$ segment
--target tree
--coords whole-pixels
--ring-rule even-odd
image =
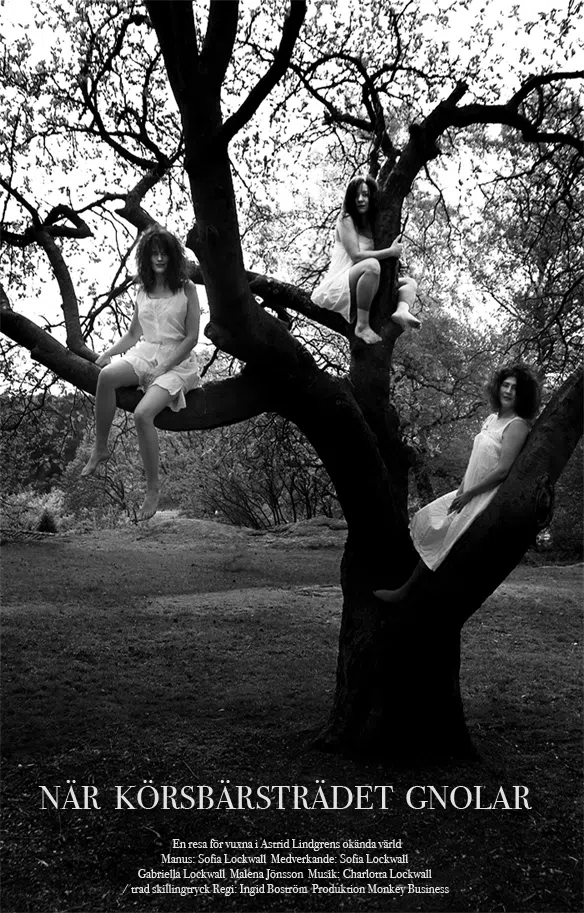
[[[373,602],[374,587],[400,585],[417,560],[407,532],[407,496],[411,451],[400,439],[398,414],[390,398],[392,355],[400,331],[390,318],[395,305],[395,269],[386,263],[374,319],[384,343],[369,348],[355,339],[341,317],[314,308],[307,294],[291,284],[245,271],[231,158],[248,137],[244,130],[280,82],[291,106],[302,104],[320,131],[350,131],[353,162],[360,164],[364,142],[380,183],[382,201],[375,242],[386,247],[399,232],[404,203],[420,174],[426,174],[445,149],[453,156],[464,135],[498,124],[542,151],[557,148],[582,157],[575,110],[557,102],[582,71],[564,71],[526,61],[512,88],[475,86],[471,102],[462,103],[471,90],[460,75],[463,68],[474,78],[481,62],[472,58],[463,65],[443,54],[433,71],[419,29],[427,25],[415,4],[397,11],[379,4],[357,8],[350,22],[333,22],[328,53],[317,51],[314,38],[324,27],[329,5],[318,5],[300,38],[307,13],[303,0],[293,0],[284,19],[279,3],[273,3],[271,35],[256,8],[240,12],[235,0],[211,1],[206,11],[185,2],[151,0],[142,6],[80,5],[72,33],[80,36],[75,90],[59,88],[62,114],[22,137],[15,113],[5,134],[6,166],[0,183],[17,214],[2,236],[11,251],[39,245],[59,280],[68,346],[3,301],[3,332],[66,381],[90,393],[95,390],[97,371],[87,339],[98,310],[97,301],[82,328],[77,301],[62,249],[90,238],[89,216],[115,199],[122,203],[116,214],[139,230],[152,220],[144,201],[183,166],[196,220],[187,236],[207,291],[211,320],[205,332],[215,345],[244,364],[240,373],[192,392],[183,413],[161,413],[159,427],[177,430],[215,427],[271,411],[296,424],[317,451],[334,485],[349,528],[341,572],[344,599],[336,695],[321,743],[334,750],[381,751],[385,756],[467,754],[472,750],[462,711],[458,680],[461,627],[514,567],[549,516],[553,486],[581,434],[582,377],[571,375],[550,401],[514,468],[490,505],[435,574],[424,598],[410,605],[414,625],[396,626]],[[120,163],[119,183],[127,179],[129,190],[102,191],[86,206],[58,203],[47,212],[33,197],[33,186],[18,182],[17,155],[31,145],[36,131],[47,138],[52,130],[93,148],[94,140]],[[349,339],[349,379],[326,373],[289,329],[288,313],[297,312]],[[368,13],[377,20],[364,23],[370,39],[354,50],[361,20]],[[164,91],[161,54],[176,110],[154,91]],[[140,394],[124,389],[118,405],[132,411]],[[384,64],[376,65],[373,37],[381,35]],[[274,22],[280,28],[277,48],[272,49]],[[251,86],[244,80],[243,60],[253,77]],[[316,110],[316,101],[325,107],[325,125]],[[104,184],[103,162],[92,163]],[[282,82],[288,70],[294,91]],[[110,307],[114,291],[100,306]],[[119,81],[123,92],[111,94]]]

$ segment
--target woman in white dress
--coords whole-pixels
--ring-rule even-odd
[[[371,305],[379,286],[380,276],[380,261],[392,257],[399,258],[402,251],[401,235],[389,247],[375,251],[372,228],[375,223],[377,187],[375,180],[369,176],[353,178],[348,184],[342,210],[335,227],[335,239],[331,261],[327,274],[311,296],[315,304],[339,313],[350,323],[356,316],[355,335],[370,345],[381,341],[381,337],[371,329],[369,318]],[[416,281],[409,277],[399,277],[398,282],[398,305],[391,318],[403,329],[420,327],[420,321],[410,313],[410,306],[415,301],[417,288]]]
[[[475,440],[464,478],[458,490],[449,493],[430,503],[415,514],[410,524],[410,532],[413,543],[421,559],[408,581],[397,590],[377,590],[374,595],[383,602],[394,603],[402,601],[429,571],[434,571],[444,560],[454,544],[468,528],[476,517],[483,512],[494,496],[501,482],[505,479],[524,444],[539,406],[540,386],[532,370],[524,365],[517,364],[503,368],[496,372],[488,387],[491,404],[496,411],[487,418]]]
[[[200,311],[196,287],[187,277],[187,261],[180,240],[158,225],[145,230],[137,245],[138,287],[135,309],[128,332],[95,361],[102,368],[98,380],[95,405],[96,438],[90,458],[82,471],[83,476],[93,474],[100,462],[109,459],[108,438],[116,407],[116,390],[121,387],[136,386],[145,392],[134,412],[140,453],[145,470],[147,489],[145,498],[138,515],[138,520],[147,520],[156,513],[159,496],[158,464],[159,460],[158,436],[154,423],[155,416],[168,406],[175,412],[186,406],[185,394],[201,383],[196,356],[193,350],[198,340]],[[124,354],[124,358],[111,364],[112,355]]]

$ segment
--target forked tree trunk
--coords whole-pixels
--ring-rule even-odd
[[[541,529],[551,521],[554,484],[582,435],[582,373],[575,373],[545,408],[510,474],[484,513],[478,517],[436,572],[428,575],[397,610],[376,602],[362,587],[360,563],[349,534],[342,567],[344,602],[339,651],[337,687],[331,716],[319,742],[329,750],[380,755],[386,759],[469,757],[475,752],[465,724],[459,685],[460,633],[464,624],[517,565]],[[395,570],[388,542],[388,575],[395,580]],[[404,568],[399,583],[408,577],[412,564]]]
[[[376,346],[354,343],[351,374],[352,388],[325,375],[282,324],[259,309],[252,296],[245,275],[227,146],[230,139],[285,70],[304,15],[304,4],[292,4],[272,70],[224,126],[221,113],[221,86],[232,51],[237,25],[237,4],[211,4],[206,36],[199,49],[192,13],[187,4],[150,2],[146,4],[157,32],[167,71],[181,114],[185,138],[185,164],[198,221],[191,239],[201,262],[211,313],[210,338],[223,350],[246,362],[248,375],[269,388],[274,410],[293,420],[313,444],[334,483],[350,530],[342,566],[344,605],[340,641],[338,686],[330,722],[322,742],[339,749],[380,749],[386,755],[468,754],[471,748],[463,717],[459,690],[460,630],[465,620],[518,562],[539,525],[542,479],[547,473],[553,482],[574,446],[562,445],[573,436],[564,416],[553,420],[537,465],[528,473],[527,495],[518,503],[508,552],[501,556],[496,552],[504,538],[499,517],[509,518],[491,506],[477,522],[481,535],[471,532],[455,550],[432,580],[431,590],[408,606],[409,621],[401,626],[371,597],[385,566],[388,571],[387,585],[398,585],[416,562],[406,527],[407,457],[399,439],[397,417],[389,406],[388,383],[392,343]],[[446,128],[466,87],[460,85],[411,135],[394,168],[382,169],[382,203],[376,241],[386,246],[397,236],[402,204],[417,174],[438,151],[435,140]],[[377,320],[384,336],[395,338],[397,330],[388,326],[396,295],[387,293],[395,266],[385,263]],[[544,422],[530,440],[520,464],[546,434]],[[512,492],[519,465],[495,501]],[[554,460],[551,448],[559,439],[566,459]]]

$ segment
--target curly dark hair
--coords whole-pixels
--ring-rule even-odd
[[[369,175],[365,176],[357,176],[350,181],[347,187],[343,204],[342,212],[343,216],[347,215],[351,216],[356,226],[364,228],[367,221],[372,228],[375,223],[377,213],[378,195],[378,183]],[[357,209],[356,200],[357,192],[362,183],[366,184],[369,190],[369,208],[365,217],[361,216]]]
[[[179,291],[188,277],[187,262],[183,246],[179,240],[170,232],[159,225],[155,224],[146,229],[139,238],[136,253],[138,280],[146,291],[151,291],[156,284],[156,276],[152,268],[152,255],[155,250],[160,250],[169,257],[165,276],[167,285],[174,292]]]
[[[487,386],[490,404],[497,413],[501,407],[499,391],[502,383],[509,377],[514,377],[517,382],[515,412],[521,417],[530,421],[537,415],[540,406],[541,396],[541,383],[534,369],[528,365],[521,363],[517,363],[504,366],[495,372]]]

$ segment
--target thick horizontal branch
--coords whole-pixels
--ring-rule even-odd
[[[93,363],[85,358],[73,353],[30,319],[11,310],[1,310],[0,332],[30,352],[31,357],[37,362],[52,371],[63,380],[89,393],[95,392],[98,370]]]
[[[200,430],[232,424],[273,409],[273,405],[265,385],[258,382],[249,370],[245,369],[238,376],[215,382],[207,383],[186,395],[187,407],[176,414],[167,408],[156,418],[156,425],[160,428],[173,431]],[[0,328],[2,333],[28,350],[35,361],[52,371],[56,376],[89,394],[95,394],[99,369],[89,361],[74,354],[31,320],[10,310],[2,309]],[[143,395],[134,388],[123,388],[118,393],[117,404],[127,411],[133,411]]]
[[[516,129],[526,141],[530,142],[569,146],[575,149],[579,154],[584,155],[584,140],[573,134],[562,131],[548,130],[543,130],[536,126],[524,115],[520,113],[511,104],[493,105],[470,104],[457,109],[452,112],[448,123],[443,126],[462,128],[476,124],[500,124]]]
[[[5,243],[14,247],[24,248],[35,242],[35,237],[33,232],[27,231],[21,234],[10,231],[0,226],[0,243]]]
[[[346,337],[350,337],[350,326],[342,316],[324,308],[319,307],[313,303],[309,295],[294,285],[260,274],[250,271],[245,271],[247,276],[252,292],[262,298],[264,305],[274,310],[277,314],[281,311],[292,311],[305,317]],[[199,265],[192,265],[190,271],[192,280],[199,284],[204,284],[202,271]]]
[[[174,431],[203,430],[234,424],[275,409],[274,403],[268,394],[265,383],[258,382],[246,368],[236,376],[218,381],[208,382],[186,395],[186,408],[178,412],[166,409],[156,417],[155,424],[161,429]]]

